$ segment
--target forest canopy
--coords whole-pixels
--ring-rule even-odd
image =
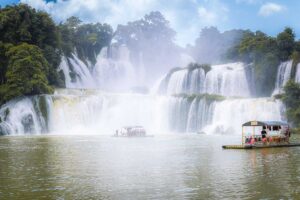
[[[260,31],[253,32],[249,31],[245,31],[239,43],[232,47],[228,50],[227,55],[228,59],[235,61],[239,61],[253,64],[254,75],[255,91],[257,92],[257,96],[270,96],[274,88],[277,74],[277,70],[280,63],[281,62],[291,59],[295,60],[294,61],[293,65],[296,65],[298,60],[297,58],[299,54],[299,41],[295,41],[295,34],[291,28],[287,27],[280,33],[276,37],[272,37]]]
[[[17,4],[19,5],[8,6],[4,8],[0,8],[0,105],[5,102],[13,98],[28,95],[33,95],[47,93],[52,93],[54,87],[65,87],[64,78],[63,74],[59,68],[60,62],[63,55],[71,57],[75,51],[81,59],[95,62],[95,57],[100,51],[102,47],[109,45],[113,35],[113,30],[110,25],[98,23],[94,24],[85,24],[75,17],[70,17],[66,22],[56,25],[52,18],[47,13],[36,10],[25,4]]]

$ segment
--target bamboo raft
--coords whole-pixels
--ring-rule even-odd
[[[279,121],[249,121],[242,125],[242,145],[223,145],[222,148],[225,149],[255,149],[268,148],[291,147],[295,147],[300,146],[300,142],[289,142],[289,140],[291,133],[289,128],[289,124],[287,122]],[[259,134],[257,133],[259,130]]]
[[[300,146],[300,143],[286,143],[284,144],[272,144],[266,145],[268,144],[263,145],[265,144],[257,145],[259,144],[249,145],[223,145],[222,148],[225,149],[254,149],[267,148],[271,148],[288,147],[295,147]]]
[[[112,137],[128,138],[141,138],[150,137],[154,137],[154,135],[148,135],[134,136],[119,135],[112,135]]]

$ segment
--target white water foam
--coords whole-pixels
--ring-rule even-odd
[[[290,61],[282,62],[279,67],[278,69],[276,81],[275,86],[275,88],[273,92],[273,95],[279,94],[283,92],[283,88],[284,86],[288,81],[291,77],[292,66],[293,62],[291,59]]]

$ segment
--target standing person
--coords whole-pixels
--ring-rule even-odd
[[[264,144],[266,141],[266,134],[267,134],[265,126],[263,126],[263,128],[261,132],[262,140]]]
[[[291,135],[291,133],[289,127],[286,129],[285,136],[285,141],[289,143],[289,139]]]

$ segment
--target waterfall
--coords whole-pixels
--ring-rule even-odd
[[[124,93],[104,93],[97,90],[60,89],[56,91],[54,95],[46,95],[22,98],[18,100],[14,100],[2,106],[0,110],[0,134],[5,135],[32,134],[50,133],[59,134],[106,134],[111,135],[118,127],[133,125],[143,125],[151,134],[156,134],[164,132],[194,132],[217,133],[239,133],[240,125],[246,121],[253,120],[279,120],[283,119],[281,102],[266,98],[258,99],[237,99],[215,100],[211,97],[207,96],[185,96],[181,97]]]
[[[71,57],[67,57],[63,56],[59,68],[63,71],[65,78],[66,87],[69,88],[94,88],[96,87],[94,79],[91,73],[89,68],[84,62],[80,60],[76,54],[72,54],[72,56]]]
[[[109,48],[106,47],[101,50],[101,53],[97,57],[97,61],[94,67],[93,71],[93,75],[99,88],[106,89],[110,91],[114,91],[127,90],[134,86],[138,85],[137,81],[139,76],[130,61],[130,52],[126,46],[121,46],[117,48],[113,46]]]
[[[246,66],[242,63],[231,63],[229,64],[212,66],[212,70],[208,72],[206,78],[205,83],[206,93],[213,94],[217,94],[225,96],[231,96],[248,97],[251,95],[249,85],[247,81],[246,72]]]
[[[167,129],[167,117],[164,111],[168,99],[165,97],[145,95],[135,94],[114,94],[95,92],[94,94],[82,95],[58,95],[53,97],[52,123],[50,131],[56,133],[61,133],[59,132],[74,134],[78,133],[91,134],[113,134],[116,129],[123,126],[136,125],[143,125],[149,132],[166,131]]]
[[[205,75],[203,68],[192,69],[194,70],[186,69],[179,69],[174,71],[167,75],[161,83],[160,89],[160,93],[172,94],[176,94],[185,93],[190,94],[194,93],[201,94],[205,93],[212,94],[216,94],[226,96],[236,96],[247,97],[251,96],[250,87],[247,80],[246,71],[247,66],[242,63],[228,63],[230,64],[212,66],[212,69]]]
[[[27,97],[23,98],[14,100],[9,102],[1,107],[0,112],[0,135],[12,135],[35,134],[39,134],[48,132],[48,121],[50,117],[51,107],[51,100],[48,95],[43,96]]]
[[[291,77],[292,65],[293,61],[291,59],[290,61],[282,62],[279,66],[278,70],[277,75],[275,86],[275,88],[273,92],[273,96],[274,95],[282,93],[283,88],[284,86],[288,81]]]
[[[212,102],[208,101],[204,98],[198,99],[200,98],[195,98],[192,103],[189,109],[187,121],[186,132],[201,132],[201,131],[204,127],[212,122],[213,112],[216,102]]]
[[[172,95],[170,94],[190,93],[188,94],[197,93],[203,93],[204,85],[205,74],[204,69],[200,68],[198,69],[191,70],[187,69],[183,70],[179,70],[173,73],[170,78],[169,81],[167,88],[167,94]]]
[[[257,120],[266,121],[275,120],[273,121],[280,120],[284,120],[282,112],[283,106],[281,102],[270,98],[259,98],[255,99],[228,99],[224,101],[216,103],[214,108],[212,122],[212,123],[203,129],[207,133],[220,133],[229,134],[236,133],[240,134],[241,130],[241,125],[248,121]]]
[[[124,90],[128,91],[130,88],[139,84],[139,80],[143,80],[143,68],[138,72],[130,61],[130,52],[126,46],[113,46],[103,48],[97,57],[95,65],[93,65],[86,59],[84,63],[74,52],[70,57],[63,56],[61,63],[59,68],[63,71],[67,88],[94,88],[103,89],[111,91],[120,91]]]
[[[65,74],[68,89],[57,89],[53,95],[42,95],[22,98],[10,101],[0,108],[0,135],[37,134],[47,133],[62,134],[106,134],[110,135],[118,128],[123,126],[138,125],[144,126],[148,132],[155,134],[165,132],[197,132],[227,134],[240,133],[241,123],[252,120],[284,120],[282,102],[266,98],[251,99],[251,92],[248,81],[252,79],[246,75],[250,68],[242,63],[233,63],[212,66],[210,71],[206,71],[202,68],[178,68],[174,69],[160,80],[160,83],[154,86],[160,93],[154,92],[147,94],[126,93],[131,86],[140,85],[137,73],[130,61],[130,53],[125,46],[113,47],[103,48],[94,66],[80,60],[74,53],[71,58],[63,57],[60,67]],[[276,85],[280,89],[290,77],[291,69],[291,61],[280,64]],[[104,92],[106,89],[115,93]],[[122,93],[116,92],[122,89]]]
[[[300,63],[298,63],[296,69],[295,82],[300,83]]]

